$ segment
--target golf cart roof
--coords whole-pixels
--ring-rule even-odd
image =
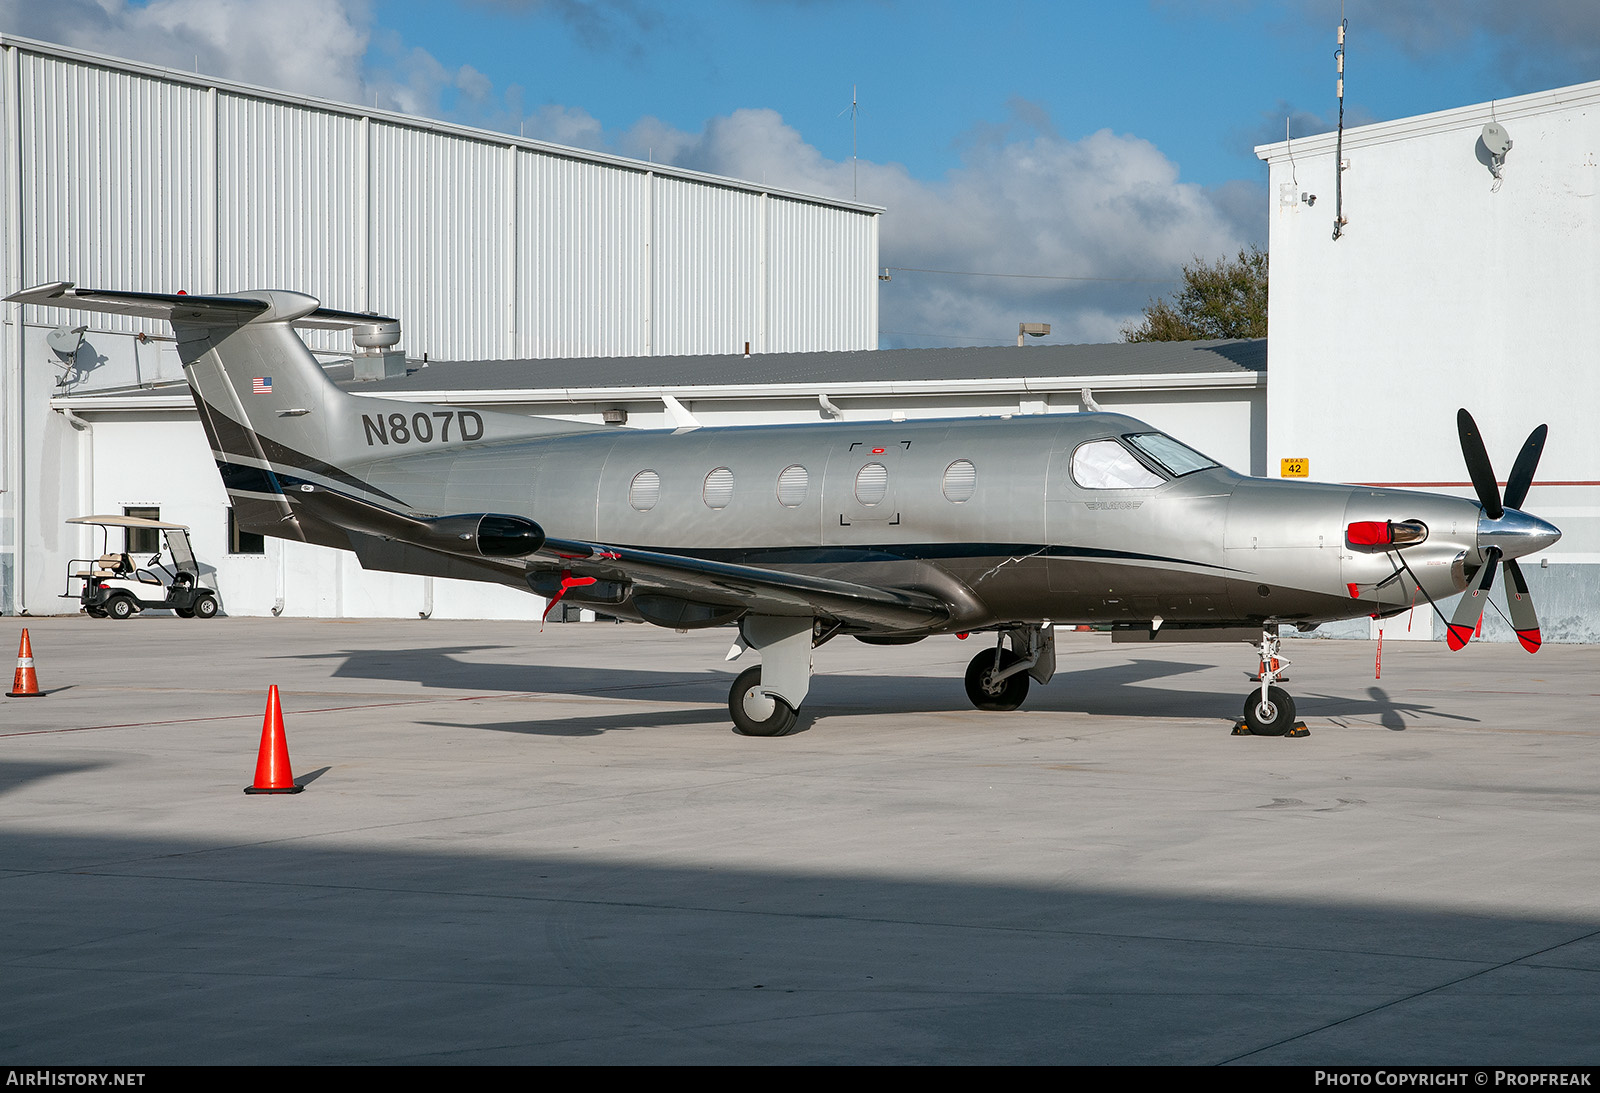
[[[65,523],[168,530],[190,530],[189,526],[155,520],[147,518],[119,515],[91,515],[66,519]]]

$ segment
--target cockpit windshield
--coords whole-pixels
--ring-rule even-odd
[[[1157,432],[1124,435],[1124,439],[1173,477],[1180,477],[1198,471],[1219,466],[1216,462],[1165,434]]]

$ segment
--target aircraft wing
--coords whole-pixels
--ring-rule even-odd
[[[570,540],[547,539],[536,557],[549,559],[555,569],[604,580],[630,580],[635,598],[651,594],[704,604],[746,609],[755,614],[828,618],[877,630],[916,630],[941,625],[951,617],[951,606],[935,594],[913,589],[878,587],[845,580],[627,547],[617,547]]]
[[[579,580],[573,587],[586,587],[588,579],[626,583],[637,607],[644,608],[641,597],[661,597],[659,616],[692,604],[706,607],[697,623],[691,610],[684,615],[684,625],[706,625],[705,616],[722,614],[717,607],[763,615],[824,618],[875,631],[918,631],[942,625],[952,617],[952,605],[937,594],[917,589],[875,586],[837,578],[713,560],[674,553],[546,537],[538,526],[522,517],[501,517],[536,531],[538,547],[527,554],[514,547],[484,555],[462,544],[475,536],[460,534],[475,527],[484,514],[439,518],[409,515],[333,490],[317,489],[293,495],[305,512],[363,538],[407,545],[436,558],[443,555],[476,559],[472,564],[498,568],[515,566],[546,580],[532,586],[547,597],[558,592],[563,576]],[[369,541],[362,561],[393,569],[396,559],[379,562]],[[398,569],[404,572],[439,572],[425,567]],[[652,618],[669,626],[671,619]]]

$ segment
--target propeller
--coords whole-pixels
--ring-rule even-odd
[[[1458,411],[1458,429],[1463,456],[1484,515],[1491,524],[1504,524],[1503,528],[1480,526],[1480,538],[1501,538],[1511,542],[1520,537],[1538,536],[1538,522],[1522,515],[1519,510],[1529,491],[1548,433],[1547,425],[1540,425],[1530,433],[1516,459],[1502,497],[1486,448],[1471,414],[1464,408]],[[1497,544],[1484,547],[1484,563],[1473,586],[1463,595],[1447,627],[1447,643],[1453,651],[1465,647],[1479,623],[1498,566],[1506,552]],[[1522,646],[1530,653],[1538,651],[1542,641],[1535,609],[1529,596],[1527,583],[1514,557],[1503,559],[1509,582],[1507,599],[1512,625]]]

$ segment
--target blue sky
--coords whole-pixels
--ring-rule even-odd
[[[1052,342],[1114,340],[1151,296],[1169,290],[1183,262],[1223,257],[1266,238],[1265,170],[1251,147],[1283,138],[1286,118],[1297,136],[1330,128],[1336,112],[1333,51],[1342,8],[1348,21],[1346,122],[1381,121],[1600,78],[1600,4],[1592,0],[1347,0],[1142,0],[1106,1],[690,0],[0,0],[0,30],[346,101],[361,102],[815,192],[885,205],[881,254],[884,265],[1100,280],[1042,280],[901,273],[881,287],[883,346],[1004,343],[1021,320],[1053,322]],[[851,87],[859,90],[859,164],[851,165]]]

